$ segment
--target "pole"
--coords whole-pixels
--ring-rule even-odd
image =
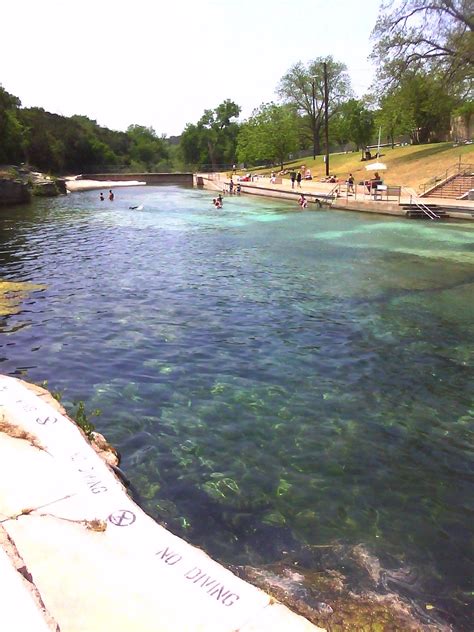
[[[327,63],[325,62],[323,63],[324,75],[324,101],[325,123],[325,148],[326,152],[325,156],[326,176],[329,176],[329,144],[328,121],[328,86],[327,67]]]
[[[316,115],[315,106],[316,108],[315,101],[316,101],[315,94],[315,81],[313,77],[311,84],[312,86],[312,114],[313,118],[312,122],[313,130],[313,159],[317,158],[316,157]]]

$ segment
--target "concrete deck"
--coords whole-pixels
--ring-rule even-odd
[[[423,204],[434,204],[446,210],[449,218],[474,220],[474,201],[445,198],[431,198],[427,197],[419,198],[412,189],[402,187],[400,203],[397,196],[390,196],[388,200],[376,200],[365,191],[365,187],[361,185],[355,185],[355,193],[348,195],[343,184],[342,192],[331,204],[332,209],[391,215],[406,216],[406,212],[401,206],[415,200]],[[287,178],[281,178],[281,182],[273,185],[268,177],[259,176],[256,180],[249,182],[239,182],[242,194],[258,195],[280,199],[292,200],[296,204],[301,193],[307,197],[309,204],[308,208],[315,208],[314,203],[318,199],[324,203],[326,198],[334,189],[335,185],[331,183],[325,183],[314,180],[301,182],[301,187],[291,188],[291,181]],[[229,178],[224,174],[196,174],[194,183],[216,191],[228,190]],[[236,176],[233,183],[239,183]]]
[[[313,632],[320,630],[255,587],[238,578],[203,552],[180,539],[152,520],[130,499],[121,483],[77,427],[47,393],[13,378],[0,375],[0,537],[0,594],[0,629],[10,632],[42,632],[59,629],[63,632],[129,632],[133,630],[144,632]]]

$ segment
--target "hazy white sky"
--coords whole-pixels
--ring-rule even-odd
[[[179,135],[187,123],[196,123],[206,108],[212,109],[228,97],[242,107],[242,119],[261,103],[276,99],[275,90],[280,79],[290,66],[300,60],[305,63],[319,56],[330,54],[347,65],[355,92],[361,96],[370,85],[373,69],[367,59],[371,49],[369,38],[377,16],[380,0],[297,0],[293,2],[278,0],[126,0],[84,0],[74,3],[67,0],[10,0],[3,3],[0,14],[0,82],[6,90],[21,99],[23,106],[36,106],[64,115],[83,114],[112,129],[122,130],[134,123],[153,127],[158,134]]]

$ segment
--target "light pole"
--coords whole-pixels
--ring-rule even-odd
[[[312,77],[311,85],[312,87],[312,117],[313,139],[313,159],[317,158],[316,157],[316,108],[315,85],[315,77]]]
[[[325,159],[326,171],[325,169],[326,176],[329,176],[329,144],[328,121],[328,86],[327,67],[327,63],[323,61],[324,77],[324,102],[325,124]]]

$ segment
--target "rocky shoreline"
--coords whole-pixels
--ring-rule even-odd
[[[55,197],[59,195],[67,193],[66,184],[66,180],[62,178],[54,178],[39,172],[34,171],[25,167],[10,166],[0,169],[0,206],[30,203],[32,196],[43,197]]]
[[[106,497],[110,484],[87,454],[86,442],[105,464],[124,499],[118,505],[138,518],[139,510],[126,493],[126,481],[118,468],[119,455],[100,433],[92,432],[87,435],[72,422],[59,402],[44,388],[9,378],[0,378],[0,403],[4,411],[0,427],[0,448],[3,454],[15,448],[19,440],[24,451],[33,450],[42,459],[41,450],[57,460],[59,448],[63,454],[59,461],[69,463],[68,453],[72,454],[69,468],[76,469],[86,486],[85,503],[71,511],[56,500],[48,511],[41,509],[53,490],[37,487],[28,503],[21,483],[18,490],[4,490],[3,497],[18,507],[15,511],[0,503],[2,542],[5,551],[17,551],[11,560],[18,572],[25,567],[30,578],[29,589],[46,619],[62,624],[61,629],[76,629],[65,624],[65,609],[43,608],[48,599],[34,579],[46,573],[54,591],[57,583],[40,564],[35,567],[35,556],[44,554],[42,541],[37,541],[32,552],[22,530],[33,519],[45,529],[43,537],[51,537],[49,529],[53,530],[61,543],[71,528],[68,524],[85,525],[92,534],[81,536],[78,531],[76,546],[83,547],[82,556],[96,555],[108,543],[92,542],[93,535],[114,532],[114,514],[100,509],[102,494]],[[420,604],[396,590],[397,586],[408,587],[412,580],[408,569],[385,570],[379,561],[361,545],[352,546],[337,544],[320,547],[304,547],[279,562],[259,568],[247,566],[232,566],[229,570],[237,577],[255,586],[288,608],[282,620],[289,622],[288,616],[296,616],[289,627],[252,627],[248,630],[315,630],[348,631],[451,632],[452,628],[437,617],[437,608],[430,603]],[[35,396],[31,401],[26,397],[15,395],[15,400],[31,412],[36,398],[45,404],[51,412],[47,414],[38,406],[38,413],[33,413],[43,434],[37,435],[28,424],[22,425],[5,403],[5,387],[11,384],[15,390],[19,387]],[[165,567],[173,566],[194,548],[165,531],[174,543],[166,548]],[[45,439],[63,419],[74,424],[75,432],[66,428],[67,435],[72,432],[70,441],[46,445]],[[113,545],[108,563],[116,558],[127,566],[129,556],[134,556],[138,541],[134,540],[115,550]],[[214,563],[202,552],[203,558],[190,583],[210,582],[211,572],[204,574],[203,566]],[[26,476],[34,475],[41,480],[45,473],[39,471],[30,451]],[[92,581],[87,563],[77,581]],[[61,566],[63,558],[74,554],[59,551],[57,564]],[[83,438],[76,446],[72,436],[79,431]],[[145,559],[134,571],[143,573]],[[89,508],[88,494],[98,505]],[[7,454],[2,460],[4,470],[9,460]],[[35,485],[28,483],[28,497]],[[53,544],[48,554],[57,555]],[[43,467],[50,468],[48,457]],[[15,521],[3,518],[15,515]],[[8,477],[2,476],[5,488]],[[128,534],[118,529],[117,534]],[[213,628],[225,631],[227,627]],[[77,606],[69,604],[71,611]],[[301,616],[291,615],[290,610]],[[169,627],[157,628],[168,631]],[[217,573],[218,564],[212,572]]]

